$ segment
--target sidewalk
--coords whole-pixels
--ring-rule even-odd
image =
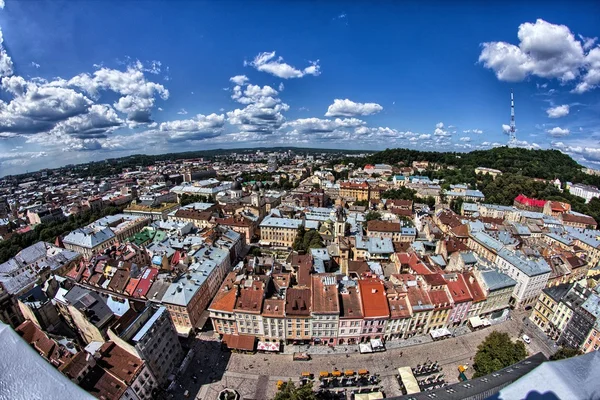
[[[359,346],[357,345],[340,345],[333,347],[318,345],[285,345],[282,354],[292,354],[296,352],[303,352],[309,354],[341,354],[358,352]],[[434,342],[430,335],[422,335],[404,339],[391,340],[385,343],[386,349],[392,349],[401,348]],[[471,330],[466,326],[461,326],[453,330],[456,337],[471,333]]]

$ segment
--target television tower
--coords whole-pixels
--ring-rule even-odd
[[[515,121],[514,100],[514,96],[512,88],[511,91],[511,117],[509,134],[510,136],[509,141],[509,145],[513,145],[516,144],[516,128]]]

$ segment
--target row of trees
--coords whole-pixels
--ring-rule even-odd
[[[33,230],[23,234],[14,234],[8,239],[0,242],[0,264],[15,256],[18,252],[27,247],[40,241],[53,242],[57,236],[62,236],[74,230],[105,216],[112,215],[122,212],[123,207],[107,207],[100,211],[96,212],[89,211],[74,215],[69,216],[66,220],[40,224],[36,226]]]
[[[193,203],[200,202],[213,202],[214,200],[212,196],[211,195],[205,196],[207,195],[199,195],[191,194],[193,195],[187,194],[182,194],[180,198],[180,202],[181,206],[185,206]]]

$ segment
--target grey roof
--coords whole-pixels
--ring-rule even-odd
[[[494,252],[498,252],[504,248],[504,244],[485,233],[481,231],[471,231],[471,236],[474,240],[482,245],[487,248],[496,251]]]
[[[268,216],[261,222],[260,227],[270,227],[291,228],[296,229],[303,225],[303,220],[294,219],[286,218],[280,218]]]
[[[137,342],[143,339],[143,338],[149,331],[156,322],[163,314],[167,312],[165,307],[161,305],[154,313],[146,322],[135,335],[132,339],[133,342]]]
[[[356,248],[366,250],[371,254],[387,254],[395,252],[391,238],[384,238],[368,237],[366,238],[361,235],[356,235]]]
[[[87,226],[89,227],[80,228],[73,231],[63,238],[63,243],[91,249],[114,238],[115,236],[114,232],[108,227],[97,229]]]
[[[95,399],[94,397],[71,381],[57,369],[44,359],[10,327],[0,322],[0,346],[3,350],[0,359],[0,380],[2,384],[2,393],[0,397],[13,400],[38,399],[58,400],[67,399]]]
[[[492,270],[481,271],[481,276],[485,284],[491,292],[493,291],[516,286],[517,282],[511,278],[507,275],[498,271],[492,269]]]
[[[478,205],[475,203],[463,203],[462,208],[463,206],[463,210],[474,212],[478,211]]]
[[[228,251],[218,248],[203,247],[196,252],[194,256],[197,260],[197,262],[189,266],[187,273],[172,282],[162,297],[162,302],[172,304],[183,306],[187,306],[197,292],[202,286],[218,265],[221,265],[229,255]]]
[[[57,247],[49,243],[40,241],[22,250],[16,255],[5,263],[0,264],[0,274],[4,274],[12,273],[28,265],[38,262],[38,266],[42,267],[47,266],[54,270],[59,268],[65,264],[79,257],[79,253],[74,252]]]
[[[71,305],[80,311],[97,327],[101,327],[112,318],[113,313],[106,303],[103,297],[99,294],[95,292],[76,285],[74,285],[64,297]],[[86,314],[85,310],[89,310]]]
[[[595,248],[600,248],[600,231],[596,230],[584,229],[579,229],[571,227],[565,227],[566,232],[572,237]]]
[[[502,258],[528,276],[535,276],[544,274],[552,272],[551,268],[543,258],[532,259],[523,257],[518,254],[507,249],[503,249],[498,252],[498,256]]]
[[[413,227],[402,227],[401,230],[401,235],[408,236],[416,236],[416,229]]]
[[[495,399],[531,399],[536,398],[543,399],[600,399],[600,381],[597,374],[600,369],[600,354],[597,350],[592,352],[572,358],[544,363],[515,382],[501,390]],[[541,394],[535,397],[536,392]]]
[[[491,399],[523,399],[528,398],[527,394],[513,397],[497,397],[500,391],[508,385],[520,379],[548,359],[542,353],[538,353],[520,362],[483,377],[449,385],[439,389],[396,397],[392,397],[392,399],[398,399],[429,400],[434,399],[438,400]]]
[[[581,306],[582,308],[597,318],[600,318],[600,297],[594,293],[591,293],[589,297],[585,300]]]
[[[473,264],[477,263],[477,261],[473,253],[469,251],[467,252],[461,252],[459,253],[461,258],[465,264]]]
[[[13,257],[4,263],[0,264],[0,281],[6,289],[8,293],[13,294],[18,293],[37,280],[38,275],[36,270],[42,270],[48,267],[52,272],[64,266],[79,257],[79,253],[63,249],[46,242],[39,242],[22,250]],[[34,264],[35,268],[28,268]]]
[[[543,292],[548,296],[552,298],[555,302],[559,302],[569,291],[573,285],[572,283],[565,283],[549,287],[543,289]]]

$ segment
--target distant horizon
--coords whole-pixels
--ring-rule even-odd
[[[536,4],[451,2],[384,2],[375,7],[366,1],[305,3],[301,2],[128,1],[80,2],[61,0],[0,1],[0,176],[137,154],[153,154],[197,149],[297,146],[377,151],[400,147],[424,151],[479,151],[508,144],[511,113],[510,92],[514,90],[517,146],[527,148],[558,149],[586,166],[600,165],[600,31],[600,3],[583,1]]]
[[[0,180],[10,177],[25,175],[34,174],[47,170],[57,170],[68,166],[73,168],[93,163],[101,163],[110,160],[119,160],[139,156],[149,156],[153,157],[171,154],[175,156],[198,152],[217,152],[221,151],[228,152],[243,151],[266,150],[280,149],[301,151],[308,150],[314,151],[323,150],[334,152],[368,153],[375,154],[387,150],[393,150],[397,149],[421,152],[448,153],[466,154],[478,151],[488,151],[497,148],[508,147],[510,146],[499,146],[488,149],[474,149],[467,151],[462,151],[450,150],[446,151],[440,150],[422,150],[403,147],[396,147],[379,150],[342,149],[336,148],[290,146],[274,145],[274,146],[241,147],[237,148],[221,148],[198,150],[192,150],[151,154],[136,153],[115,157],[108,157],[103,159],[87,161],[79,163],[69,163],[56,167],[47,167],[25,172],[0,176]],[[544,151],[561,150],[557,149],[541,149],[543,148],[530,149],[515,147],[524,150]],[[560,152],[570,157],[583,167],[595,169],[593,167],[589,167],[580,163],[570,155],[562,151]],[[178,158],[184,160],[188,158]]]

